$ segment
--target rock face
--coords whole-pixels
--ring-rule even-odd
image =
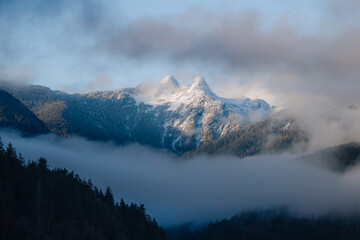
[[[18,100],[6,91],[0,90],[0,127],[12,128],[21,131],[25,136],[31,135],[35,135],[40,134],[49,133],[50,131],[42,121],[37,118],[33,112],[32,112]]]
[[[53,91],[48,88],[39,86],[7,86],[8,90],[38,116],[53,132],[63,136],[76,135],[97,140],[110,140],[118,143],[137,142],[159,148],[164,148],[179,154],[196,149],[200,146],[205,145],[255,122],[261,121],[269,117],[273,110],[264,100],[236,99],[228,99],[222,98],[213,93],[204,78],[198,75],[190,86],[180,86],[176,79],[171,75],[165,77],[159,84],[142,83],[133,88],[126,88],[113,91],[93,92],[85,94],[69,94],[58,91]]]

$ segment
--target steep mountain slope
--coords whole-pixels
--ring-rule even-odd
[[[24,133],[24,135],[33,135],[40,134],[49,133],[50,131],[42,121],[37,118],[33,112],[32,112],[18,100],[11,95],[7,92],[0,89],[0,127],[4,127],[16,129]]]
[[[165,148],[176,153],[181,154],[211,143],[256,122],[262,121],[271,116],[273,109],[264,100],[236,99],[224,99],[212,92],[204,78],[198,76],[190,86],[181,86],[173,76],[167,76],[158,84],[141,83],[134,88],[126,88],[113,91],[95,92],[84,94],[69,94],[39,86],[7,86],[8,90],[18,98],[28,107],[54,132],[62,136],[77,135],[92,139],[114,141],[118,143],[137,142],[159,148]]]

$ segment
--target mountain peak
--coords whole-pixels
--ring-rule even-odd
[[[194,80],[193,82],[199,84],[203,83],[207,84],[205,79],[203,79],[205,78],[200,75],[198,75]]]
[[[172,75],[168,75],[164,77],[161,82],[162,85],[173,88],[177,88],[181,86],[179,84],[178,82],[174,76]]]
[[[201,76],[197,76],[194,80],[192,84],[189,89],[189,91],[200,90],[206,93],[212,93],[212,91],[208,85],[205,79]]]

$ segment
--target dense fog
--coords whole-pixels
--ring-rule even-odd
[[[240,159],[236,157],[228,156],[211,157],[204,155],[185,160],[164,152],[135,144],[124,146],[117,146],[110,143],[93,142],[78,138],[72,138],[62,139],[52,135],[42,136],[35,138],[23,138],[13,132],[1,132],[1,136],[5,144],[10,141],[27,160],[35,160],[42,156],[46,157],[51,168],[66,168],[79,173],[82,178],[91,178],[95,184],[103,188],[110,185],[117,200],[123,197],[126,201],[143,202],[149,214],[157,219],[161,225],[167,226],[190,221],[200,223],[230,216],[243,210],[257,208],[265,208],[281,206],[288,206],[294,214],[305,215],[313,215],[335,211],[343,213],[353,213],[360,210],[360,171],[356,167],[344,174],[335,173],[300,161],[293,160],[293,156],[288,154],[251,157]]]

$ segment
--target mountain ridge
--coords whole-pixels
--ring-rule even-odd
[[[190,86],[180,86],[174,76],[168,75],[159,83],[154,84],[142,83],[132,88],[124,88],[111,91],[101,91],[79,94],[69,94],[59,91],[54,91],[46,87],[30,85],[26,86],[6,86],[6,89],[10,92],[32,111],[55,133],[62,136],[69,136],[76,135],[90,139],[97,140],[113,141],[120,144],[131,142],[136,142],[158,148],[166,149],[180,155],[217,140],[221,137],[246,126],[270,118],[274,112],[274,108],[269,106],[267,102],[261,99],[228,99],[217,96],[210,88],[205,79],[199,75]]]

